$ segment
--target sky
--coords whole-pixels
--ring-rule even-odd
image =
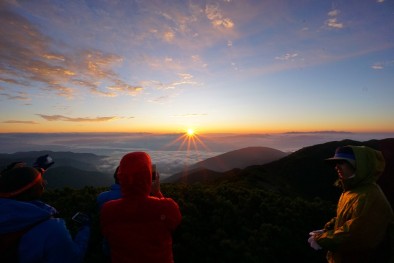
[[[193,128],[200,135],[215,133],[250,134],[268,134],[296,132],[394,133],[394,0],[346,0],[342,1],[314,0],[188,0],[117,0],[35,0],[1,0],[0,8],[0,133],[56,133],[79,132],[181,133]]]

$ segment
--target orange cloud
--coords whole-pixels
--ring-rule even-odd
[[[100,117],[92,118],[84,117],[86,118],[78,117],[74,118],[61,115],[50,115],[36,114],[39,116],[48,121],[58,121],[77,122],[106,122],[116,119],[118,118],[114,116],[104,117]]]
[[[84,88],[92,93],[96,95],[113,97],[118,95],[110,87],[119,85],[126,87],[133,87],[134,85],[123,82],[118,74],[112,68],[123,62],[123,57],[98,50],[88,50],[68,49],[66,45],[62,42],[63,48],[57,49],[59,43],[42,33],[36,26],[26,19],[10,10],[4,9],[0,18],[0,23],[2,26],[0,29],[0,42],[2,46],[0,53],[0,59],[2,62],[0,66],[0,70],[2,74],[0,81],[10,84],[21,86],[26,89],[26,92],[31,92],[32,83],[40,83],[39,89],[55,93],[56,95],[68,98],[74,98],[77,89]],[[13,99],[24,99],[21,97],[13,97]],[[101,83],[107,83],[106,86],[100,86]]]

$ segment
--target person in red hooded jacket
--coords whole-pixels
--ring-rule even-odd
[[[123,156],[120,162],[118,172],[118,177],[122,195],[120,199],[109,201],[102,206],[100,213],[100,221],[102,234],[107,239],[111,252],[111,262],[118,263],[128,262],[139,263],[149,263],[151,262],[170,263],[174,262],[173,258],[172,243],[172,234],[181,221],[181,213],[178,205],[173,199],[164,197],[160,190],[159,174],[157,173],[156,179],[152,182],[152,165],[150,156],[144,152],[132,152]]]

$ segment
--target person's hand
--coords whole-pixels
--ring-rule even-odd
[[[159,197],[163,197],[163,196],[160,189],[160,176],[159,172],[156,172],[156,176],[155,180],[152,181],[151,188],[151,192],[153,196]]]
[[[54,164],[54,162],[52,158],[47,153],[46,155],[40,156],[37,158],[33,165],[34,168],[40,168],[44,170],[44,171],[48,169],[50,166]]]
[[[326,231],[323,229],[319,229],[321,230],[314,230],[309,233],[309,235],[314,236],[324,233]]]
[[[323,233],[325,231],[323,230],[314,230],[309,233],[310,237],[308,238],[308,242],[313,249],[318,250],[322,249],[322,247],[317,243],[315,237]]]
[[[83,226],[90,226],[91,224],[92,219],[90,214],[83,212],[77,212],[72,218],[72,220],[78,224],[78,225]]]

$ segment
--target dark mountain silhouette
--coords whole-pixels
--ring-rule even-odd
[[[48,182],[47,187],[49,189],[58,189],[62,188],[67,187],[75,189],[81,189],[86,186],[99,187],[107,187],[115,182],[112,175],[99,172],[93,171],[82,170],[74,167],[68,166],[61,166],[59,167],[54,167],[47,170],[44,174],[44,179]]]
[[[107,156],[99,156],[94,154],[88,153],[59,152],[47,151],[31,151],[29,152],[19,152],[11,154],[0,154],[0,170],[4,169],[10,163],[18,161],[23,161],[28,165],[32,165],[38,156],[48,154],[55,160],[55,164],[48,169],[44,175],[44,177],[48,183],[46,188],[53,189],[67,187],[78,189],[88,186],[98,187],[107,186],[113,183],[113,171],[101,171],[98,166],[103,163],[103,159]]]
[[[333,185],[338,177],[332,166],[323,160],[330,157],[334,154],[336,147],[347,145],[365,145],[381,151],[385,157],[386,163],[385,171],[380,178],[378,182],[382,189],[386,194],[391,204],[394,204],[394,139],[390,138],[381,140],[373,140],[362,142],[350,140],[335,141],[303,148],[278,160],[262,165],[255,165],[247,167],[243,169],[235,169],[222,173],[215,172],[208,169],[196,169],[177,174],[169,178],[168,182],[177,183],[200,183],[219,184],[228,182],[253,188],[262,188],[287,195],[299,196],[310,199],[319,198],[335,202],[338,198],[341,190]]]
[[[190,168],[205,168],[214,171],[219,172],[223,172],[228,171],[235,168],[240,168],[242,169],[252,165],[259,165],[268,163],[279,159],[289,154],[275,149],[267,147],[247,147],[241,149],[232,151],[213,157],[206,159],[195,164]]]
[[[253,188],[262,188],[288,195],[300,196],[306,198],[320,198],[331,201],[337,200],[341,190],[333,186],[337,176],[332,166],[329,165],[323,160],[332,156],[338,146],[349,145],[365,145],[382,151],[386,160],[386,168],[384,173],[378,181],[392,204],[394,203],[394,138],[380,140],[372,140],[363,142],[348,140],[330,142],[303,148],[293,153],[289,154],[263,147],[250,147],[234,151],[197,163],[194,169],[186,169],[162,181],[164,183],[197,183],[220,184],[224,182],[228,182]],[[11,154],[0,154],[0,165],[1,169],[11,162],[22,160],[31,165],[37,157],[48,153],[57,161],[45,174],[48,184],[48,188],[61,188],[67,186],[73,188],[80,188],[84,186],[108,186],[113,182],[112,171],[100,171],[97,167],[105,157],[87,153],[39,151],[40,152],[22,152]],[[221,172],[215,171],[202,167],[202,163],[208,167],[216,167],[216,161],[222,164],[230,165],[226,162],[233,161],[233,167],[241,166],[253,159],[253,155],[248,155],[250,159],[242,157],[245,152],[249,154],[255,151],[257,155],[262,152],[275,153],[276,160],[269,162],[267,157],[265,164],[261,164],[265,157],[259,156],[255,158],[259,164],[246,167],[242,169],[236,168]],[[237,163],[239,159],[245,160]],[[285,156],[280,158],[281,154]]]
[[[235,171],[230,171],[235,169],[236,171],[252,165],[261,164],[265,164],[281,158],[289,154],[269,147],[247,147],[241,149],[232,151],[216,156],[207,159],[199,162],[189,167],[185,167],[182,171],[162,180],[163,183],[169,183],[180,182],[184,183],[207,182],[224,177],[235,173]]]
[[[77,168],[82,170],[93,171],[99,171],[98,166],[103,160],[107,156],[100,156],[90,153],[59,152],[49,151],[30,151],[26,152],[18,152],[11,154],[0,154],[0,167],[4,167],[10,163],[17,161],[22,161],[28,164],[28,165],[32,165],[38,156],[49,154],[56,161],[53,167],[60,166],[69,166]]]

